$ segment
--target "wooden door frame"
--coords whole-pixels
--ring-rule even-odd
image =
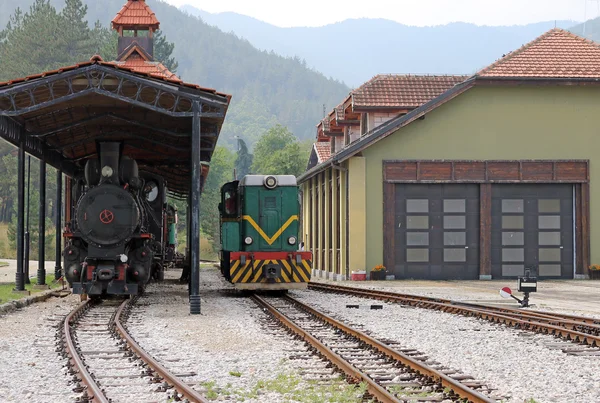
[[[480,183],[480,279],[491,279],[491,219],[492,209],[491,201],[492,187],[494,183],[528,184],[561,183],[575,185],[575,224],[576,262],[575,275],[589,277],[590,253],[590,183],[589,160],[383,160],[382,164],[383,172],[383,199],[384,265],[389,268],[394,267],[395,235],[395,185],[409,183],[437,184],[458,183]]]

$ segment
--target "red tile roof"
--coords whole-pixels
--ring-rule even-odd
[[[409,109],[416,108],[434,98],[461,82],[468,78],[468,76],[456,75],[445,75],[441,76],[429,75],[377,75],[357,89],[351,92],[354,109],[367,108],[405,108]]]
[[[167,82],[192,88],[224,97],[231,98],[231,95],[218,92],[214,89],[202,87],[198,85],[184,82],[180,79],[176,77],[172,78],[167,77],[159,71],[158,73],[141,71],[136,70],[137,67],[129,67],[119,62],[104,62],[102,58],[98,55],[94,55],[89,61],[75,64],[58,69],[11,80],[4,82],[0,82],[0,87],[8,86],[37,79],[62,73],[68,71],[74,70],[96,64],[121,70],[130,72],[151,78],[160,79]]]
[[[146,3],[145,0],[128,0],[127,2],[112,20],[113,28],[117,26],[136,26],[134,25],[154,27],[153,28],[158,30],[160,24],[155,15],[155,14]]]
[[[165,78],[181,82],[181,80],[173,73],[168,70],[164,65],[159,62],[155,62],[146,60],[136,52],[129,56],[123,61],[115,61],[114,63],[121,67],[128,68],[136,72],[145,74],[160,78]]]
[[[556,28],[549,31],[517,50],[510,53],[479,72],[476,76],[491,78],[495,77],[528,78],[532,77],[541,78],[600,78],[600,46],[593,42],[561,29]]]
[[[327,142],[320,142],[314,143],[314,148],[316,152],[318,159],[318,163],[321,163],[331,158],[331,144],[328,140]]]

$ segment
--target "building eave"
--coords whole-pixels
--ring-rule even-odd
[[[473,87],[476,83],[476,79],[472,78],[458,84],[442,94],[405,115],[399,116],[385,123],[378,127],[372,132],[368,133],[357,141],[353,142],[331,157],[329,160],[317,165],[303,174],[298,179],[298,184],[302,183],[319,173],[334,165],[338,165],[348,159],[375,143],[383,139],[427,114]]]

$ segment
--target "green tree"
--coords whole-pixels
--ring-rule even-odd
[[[169,42],[160,30],[155,32],[154,39],[154,60],[161,62],[168,69],[173,73],[176,73],[178,67],[178,63],[175,58],[171,56],[173,52],[175,47],[174,43]]]
[[[220,189],[224,183],[231,181],[233,172],[234,153],[229,150],[219,145],[215,150],[210,165],[210,172],[202,193],[200,205],[201,220],[200,224],[201,230],[209,239],[212,243],[214,251],[219,251],[220,226],[218,206],[220,200]]]
[[[254,158],[252,166],[252,171],[259,174],[290,175],[300,176],[305,170],[309,154],[309,149],[307,144],[298,142],[298,140],[287,128],[277,124],[276,126],[268,130],[257,142],[254,149]]]
[[[249,153],[248,148],[244,140],[238,139],[239,148],[237,154],[235,162],[235,167],[237,179],[240,179],[249,174],[250,174],[253,159],[253,155]]]
[[[36,0],[25,15],[19,8],[12,15],[6,29],[0,32],[0,81],[12,79],[59,68],[78,62],[89,60],[91,56],[105,48],[105,43],[111,40],[112,36],[109,30],[96,23],[94,29],[90,29],[86,19],[87,7],[82,4],[81,0],[66,0],[64,9],[59,14],[48,0]]]

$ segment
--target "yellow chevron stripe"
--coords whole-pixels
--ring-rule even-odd
[[[243,283],[247,283],[249,279],[256,268],[256,267],[260,265],[261,261],[254,261],[254,264],[244,277],[241,282]]]
[[[289,270],[291,274],[291,277],[293,280],[294,276],[294,272],[292,268],[290,267],[289,263],[285,260],[281,260],[281,265],[282,263],[284,267]],[[287,282],[290,282],[290,279],[286,279]],[[282,269],[282,274],[284,274],[284,272]]]
[[[304,269],[301,265],[296,265],[297,271],[301,274],[299,275],[303,278],[304,282],[309,282],[309,275],[308,278]]]
[[[286,270],[281,270],[281,275],[286,283],[289,283],[290,281],[290,280],[287,275],[285,271]],[[290,268],[285,264],[285,260],[281,260],[280,263],[281,264],[285,266],[291,272]]]
[[[232,278],[232,282],[238,282],[239,279],[245,270],[249,263],[247,263],[243,268],[242,266],[236,274],[234,278]]]
[[[258,270],[254,276],[251,282],[257,282],[261,275],[262,271],[262,269],[260,270]],[[264,265],[269,264],[270,260],[265,260],[263,264],[263,266],[264,268]]]
[[[234,273],[239,265],[240,263],[239,259],[238,261],[237,259],[233,265],[230,269],[230,273]]]
[[[303,260],[302,263],[303,265],[306,269],[309,274],[311,272],[311,268],[309,263],[307,262],[309,261]]]
[[[298,216],[296,215],[291,216],[277,232],[271,237],[267,236],[260,226],[255,222],[251,216],[245,215],[241,218],[247,221],[263,238],[271,246],[275,241],[287,228],[293,222],[298,220]]]

